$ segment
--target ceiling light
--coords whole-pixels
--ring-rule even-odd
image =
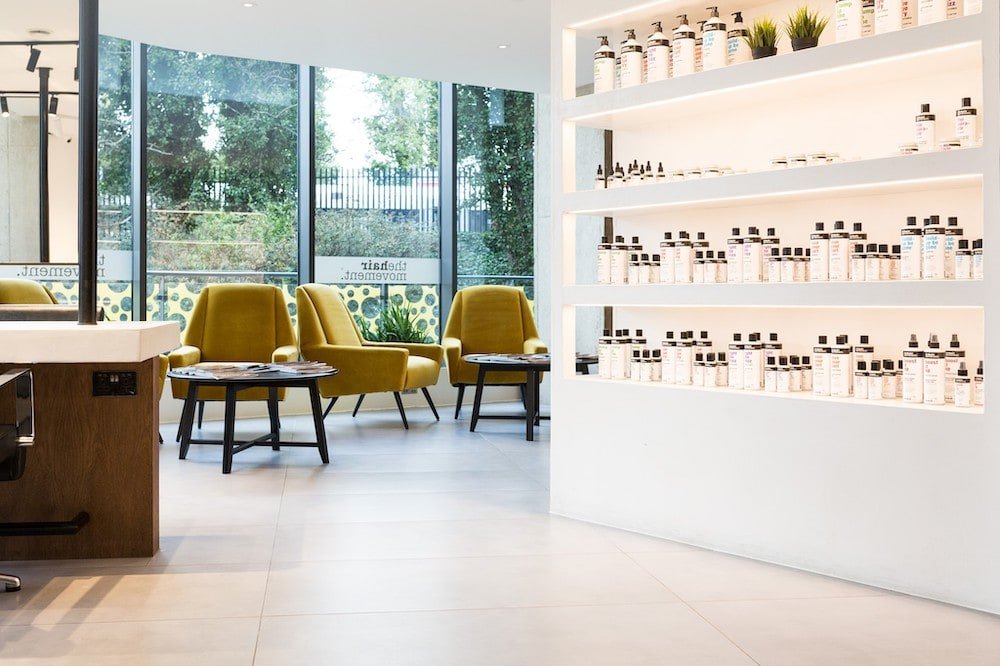
[[[245,8],[252,8],[256,6],[256,3],[252,2],[243,2],[242,5]]]
[[[59,101],[57,96],[52,96],[49,103],[48,112],[51,115],[57,115]]]
[[[499,44],[498,47],[500,49],[507,49],[509,48],[509,44]]]
[[[29,58],[26,69],[30,72],[35,72],[41,53],[38,49],[32,46],[29,51]]]
[[[7,97],[3,96],[0,96],[0,116],[5,118],[10,116],[10,114]]]

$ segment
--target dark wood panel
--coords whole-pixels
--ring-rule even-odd
[[[35,380],[36,442],[28,454],[26,472],[19,481],[0,483],[0,521],[60,521],[72,519],[80,510],[90,513],[90,522],[75,536],[0,537],[0,560],[82,558],[144,557],[153,555],[159,546],[158,485],[158,358],[136,364],[48,364],[31,366]],[[99,370],[138,372],[138,395],[129,397],[93,397],[92,392],[92,373]]]

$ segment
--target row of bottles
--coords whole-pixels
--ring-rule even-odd
[[[600,378],[673,384],[683,386],[783,393],[808,392],[816,396],[868,400],[901,400],[905,403],[938,406],[949,404],[962,408],[985,405],[984,363],[980,360],[973,376],[970,363],[957,335],[944,347],[936,334],[930,334],[926,345],[922,346],[913,333],[899,359],[877,359],[874,346],[867,335],[860,335],[857,344],[852,345],[848,335],[827,336],[822,334],[809,354],[793,354],[786,351],[777,333],[770,333],[766,342],[758,332],[734,334],[726,350],[714,350],[708,331],[693,331],[667,332],[660,346],[651,349],[641,328],[633,335],[625,329],[605,332],[598,340],[598,369]]]
[[[955,111],[954,136],[938,141],[937,115],[931,112],[931,105],[926,103],[921,105],[920,113],[915,117],[915,142],[899,146],[900,154],[922,153],[953,149],[974,147],[980,145],[980,137],[978,109],[972,105],[972,98],[966,97],[961,100],[961,106]]]
[[[834,24],[838,43],[866,37],[939,22],[949,19],[979,13],[982,8],[982,0],[835,0]]]

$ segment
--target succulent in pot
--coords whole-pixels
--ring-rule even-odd
[[[744,39],[750,47],[752,55],[755,60],[776,55],[779,36],[777,23],[769,18],[765,17],[755,20],[749,29],[748,34]]]
[[[793,51],[816,47],[822,34],[829,23],[829,18],[820,16],[819,12],[810,10],[807,6],[802,6],[790,14],[784,24],[784,29],[790,40]]]

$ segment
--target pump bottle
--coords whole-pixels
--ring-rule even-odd
[[[704,29],[706,21],[702,20],[697,22],[698,28],[697,35],[695,41],[695,72],[701,72],[703,68],[703,47]]]
[[[957,370],[954,380],[954,386],[953,401],[956,407],[965,408],[971,407],[973,403],[973,388],[972,383],[967,366],[965,362],[961,362]]]
[[[921,26],[930,24],[946,20],[947,16],[947,4],[946,0],[918,0],[917,23]]]
[[[874,33],[878,35],[903,29],[903,17],[902,4],[901,0],[876,0],[875,7],[875,20]]]
[[[667,79],[669,75],[670,43],[662,30],[662,25],[660,21],[652,23],[654,30],[647,40],[646,56],[647,68],[647,76],[646,80],[650,83]]]
[[[964,15],[967,16],[974,14],[980,13],[982,10],[982,0],[964,0]]]
[[[750,35],[744,24],[741,12],[734,12],[732,28],[728,33],[727,45],[728,59],[729,65],[752,61],[752,53],[746,39]]]
[[[616,76],[616,58],[614,50],[610,46],[607,36],[600,36],[601,43],[594,55],[594,94],[599,93],[608,92],[614,89]]]
[[[915,138],[918,152],[933,152],[937,150],[936,130],[936,115],[930,111],[930,104],[925,103],[921,105],[921,111],[915,118]]]
[[[945,351],[940,348],[940,343],[936,334],[931,334],[924,356],[924,383],[923,392],[924,404],[933,405],[945,405]]]
[[[681,22],[673,32],[672,69],[674,78],[695,73],[695,34],[688,23],[687,14],[682,14],[677,17]]]
[[[621,88],[633,87],[642,83],[642,72],[643,50],[641,44],[637,41],[634,29],[627,29],[626,38],[622,43],[620,51],[621,55]]]
[[[914,404],[923,402],[924,374],[924,351],[919,348],[919,343],[915,334],[911,334],[907,347],[903,352],[903,374],[902,389],[904,402]]]
[[[953,334],[945,353],[944,373],[945,377],[945,403],[951,403],[955,401],[955,380],[960,365],[965,365],[966,354],[961,345],[957,334]]]
[[[973,392],[974,396],[974,404],[977,406],[984,406],[985,402],[985,385],[984,366],[983,361],[980,361],[978,367],[974,381],[974,388]]]
[[[705,71],[726,67],[728,63],[728,49],[726,25],[720,20],[717,6],[707,8],[712,12],[705,24],[704,29],[702,53],[703,69]]]
[[[862,38],[862,0],[836,0],[835,13],[836,43]]]

